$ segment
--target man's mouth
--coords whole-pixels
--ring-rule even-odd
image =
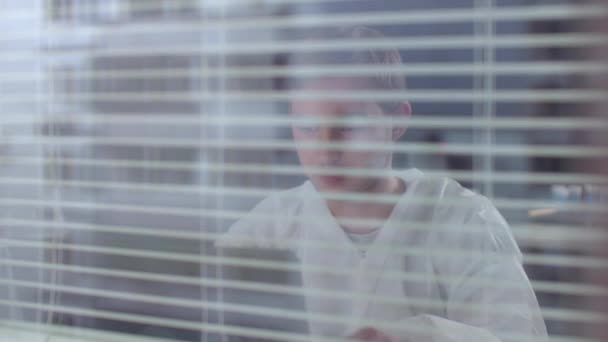
[[[322,179],[323,183],[330,185],[339,185],[343,183],[346,179],[346,177],[342,176],[333,175],[330,175],[326,176],[321,176],[321,181]]]

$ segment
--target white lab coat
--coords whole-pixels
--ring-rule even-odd
[[[274,194],[264,200],[220,237],[216,244],[221,247],[287,247],[297,255],[301,263],[303,285],[305,289],[335,291],[353,296],[331,298],[310,290],[306,298],[310,331],[313,336],[344,337],[368,325],[394,335],[407,337],[409,341],[459,342],[516,340],[517,336],[545,338],[547,334],[534,292],[522,267],[522,256],[505,221],[489,200],[466,189],[451,179],[426,176],[416,169],[396,173],[407,183],[407,189],[364,257],[333,218],[320,195],[309,181],[298,187]],[[325,249],[306,241],[331,242],[341,249]],[[369,296],[395,298],[394,302],[370,299]],[[330,322],[318,316],[339,318],[347,322]],[[326,272],[311,270],[314,266],[328,268]],[[424,204],[415,199],[431,199]],[[429,228],[420,230],[420,223]]]

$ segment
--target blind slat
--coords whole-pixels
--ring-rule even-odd
[[[456,143],[444,144],[408,142],[407,144],[393,144],[341,142],[295,142],[291,140],[271,139],[258,139],[254,140],[238,139],[209,139],[205,138],[195,139],[164,138],[98,137],[80,136],[54,137],[8,136],[9,145],[86,146],[147,146],[200,149],[228,149],[267,151],[294,151],[298,149],[321,149],[331,151],[367,151],[421,154],[427,153],[434,154],[486,155],[503,156],[539,156],[569,158],[606,157],[608,153],[605,149],[598,147],[567,145],[499,145],[489,148],[476,144]]]
[[[92,341],[100,342],[102,341],[125,342],[177,342],[174,340],[170,340],[157,337],[140,337],[126,333],[113,332],[96,330],[91,328],[58,326],[54,325],[39,324],[14,320],[2,319],[0,322],[0,335],[10,338],[8,336],[16,336],[21,337],[24,331],[27,332],[25,336],[33,336],[29,338],[33,340],[37,338],[47,338],[46,342],[73,342]]]
[[[603,91],[593,90],[567,89],[553,90],[506,90],[496,91],[489,95],[485,91],[432,89],[433,90],[408,90],[407,95],[400,91],[328,91],[324,92],[314,91],[281,92],[271,91],[232,91],[220,92],[225,103],[255,101],[273,102],[277,101],[314,100],[389,101],[400,101],[407,100],[412,101],[461,102],[474,102],[485,101],[535,103],[533,102],[567,103],[579,102],[588,103],[606,100],[606,95]],[[63,95],[63,103],[88,100],[126,102],[146,101],[163,103],[186,102],[217,101],[220,93],[204,91],[198,92],[144,91],[132,91],[128,92],[77,92]],[[33,98],[31,94],[11,94],[0,97],[0,104],[10,104],[26,102],[32,104],[49,100]]]
[[[260,268],[268,270],[301,272],[301,265],[290,262],[259,260],[247,260],[239,258],[229,257],[206,256],[202,261],[200,255],[184,253],[168,252],[90,245],[47,242],[1,238],[0,241],[7,246],[27,248],[46,248],[112,255],[126,256],[167,261],[176,261],[197,264],[237,266],[248,268]],[[608,269],[608,262],[598,257],[548,255],[529,255],[524,255],[523,263],[529,265],[537,265],[557,267],[568,267],[597,270],[603,270]],[[419,273],[396,271],[384,271],[381,276],[394,280],[405,281],[428,281],[428,276],[423,273]],[[352,276],[356,274],[358,270],[344,270],[324,266],[306,265],[308,272],[325,273],[330,273],[335,275]],[[511,283],[504,281],[499,285],[495,283],[495,278],[482,278],[478,277],[471,282],[484,286],[503,287],[509,288],[521,286],[521,283]],[[471,256],[471,251],[447,249],[435,252],[438,256],[454,258],[466,258]],[[428,249],[410,247],[406,249],[400,248],[395,254],[402,254],[406,256],[421,256],[428,255]],[[491,260],[500,261],[514,256],[511,254],[496,252],[483,256]],[[450,284],[461,280],[460,277],[437,275],[433,279]],[[370,271],[370,276],[374,273]]]
[[[116,159],[51,158],[15,156],[13,157],[0,157],[0,164],[9,165],[60,165],[78,167],[114,168],[118,169],[131,168],[158,170],[185,171],[216,172],[250,174],[256,174],[272,172],[272,175],[285,175],[302,176],[309,172],[316,175],[331,174],[337,173],[352,176],[360,176],[364,175],[371,176],[385,175],[385,173],[371,170],[352,168],[311,168],[305,172],[300,166],[274,165],[270,168],[268,164],[244,163],[203,163],[148,160],[144,161]],[[441,177],[450,177],[463,181],[471,181],[480,180],[498,182],[529,183],[550,184],[554,183],[565,184],[605,184],[608,180],[604,177],[599,175],[579,173],[565,173],[561,174],[534,172],[502,172],[448,171],[427,170],[425,172],[432,176]]]
[[[123,270],[116,268],[109,268],[54,264],[20,260],[6,260],[0,260],[0,264],[11,266],[70,272],[74,273],[117,278],[186,285],[199,286],[214,288],[218,287],[275,294],[300,295],[311,294],[317,296],[324,296],[328,298],[351,298],[352,294],[341,291],[318,289],[305,289],[291,285],[239,281],[225,279],[221,280],[209,278],[194,277],[162,273],[143,272],[136,270]],[[608,290],[600,286],[575,283],[533,280],[531,284],[534,290],[540,293],[548,293],[579,296],[608,296]],[[359,298],[386,303],[407,303],[407,298],[397,298],[380,294],[373,294],[361,293]]]
[[[8,217],[1,220],[7,232],[17,227],[21,230],[26,229],[48,229],[52,231],[57,229],[94,232],[99,233],[111,233],[152,237],[157,238],[183,239],[204,242],[213,242],[223,233],[177,231],[165,228],[152,228],[118,225],[106,225],[72,222],[55,222],[31,220]],[[574,225],[528,224],[511,226],[511,230],[519,242],[523,240],[565,242],[582,250],[587,248],[595,250],[598,244],[603,244],[608,237],[606,232],[599,228],[592,228]],[[341,250],[346,248],[334,244],[314,241],[304,241],[303,243],[322,249]],[[419,222],[407,222],[408,229],[424,231],[443,228],[430,227]],[[469,233],[480,233],[485,231],[485,227],[470,226]],[[289,240],[276,239],[279,243],[287,244]],[[400,248],[396,248],[394,252],[399,252]],[[580,241],[581,245],[574,245]]]
[[[43,284],[31,281],[6,281],[0,280],[0,284],[23,287],[41,289],[66,293],[113,299],[120,299],[129,301],[150,303],[181,308],[189,308],[198,309],[202,307],[213,310],[223,310],[236,313],[260,315],[305,322],[309,319],[321,322],[347,324],[351,322],[352,317],[338,317],[334,315],[314,314],[309,314],[291,309],[285,309],[228,303],[217,303],[201,300],[185,299],[154,295],[147,295],[106,290],[51,284]],[[550,320],[561,320],[571,322],[581,322],[593,324],[604,324],[608,321],[608,317],[601,314],[572,309],[541,308],[541,313],[544,318]],[[500,319],[500,313],[505,311],[506,307],[496,308],[489,308],[485,305],[478,305],[472,304],[468,305],[455,303],[452,308],[491,313],[495,319]],[[418,307],[441,309],[444,305],[441,301],[410,299],[406,303]],[[365,319],[359,322],[365,326],[383,326],[393,329],[403,323],[391,323],[384,320],[370,319]],[[357,295],[355,292],[349,295]]]
[[[119,204],[84,202],[79,202],[63,200],[54,201],[51,205],[47,200],[39,199],[30,199],[0,198],[0,205],[6,206],[47,207],[53,205],[64,208],[90,210],[99,210],[114,211],[136,213],[148,213],[160,215],[165,215],[191,217],[205,217],[221,219],[239,219],[246,213],[238,210],[225,210],[198,208],[168,207],[145,205]],[[580,211],[586,213],[602,213],[604,209],[602,205],[582,203],[565,203],[548,201],[526,200],[508,200],[504,199],[496,202],[497,207],[505,209],[518,209],[523,210],[551,208],[559,211],[568,212]],[[381,225],[384,221],[376,219],[367,219],[359,218],[357,219],[336,219],[340,223],[351,226],[356,226],[367,225],[376,226]],[[267,220],[275,216],[263,214],[250,214],[251,220]],[[460,205],[464,208],[470,208],[470,204],[463,204],[452,200],[452,206],[456,208]],[[434,203],[435,199],[422,199],[417,202],[422,204]],[[308,218],[303,222],[314,222],[315,219]]]
[[[249,328],[209,323],[193,322],[179,319],[157,318],[152,316],[118,313],[102,310],[94,310],[55,305],[50,305],[35,303],[29,303],[20,301],[0,300],[0,305],[9,305],[33,309],[38,309],[77,315],[99,318],[169,327],[186,329],[196,331],[202,331],[232,334],[247,337],[258,337],[260,338],[295,341],[308,341],[311,337],[303,334],[284,332],[279,332],[271,330],[258,328]],[[553,341],[553,339],[544,337],[535,337],[509,334],[505,334],[507,340],[513,340],[523,342],[538,342]],[[428,331],[421,327],[409,324],[405,322],[401,322],[397,328],[402,329],[407,329],[413,332],[417,332],[424,333]],[[343,338],[320,337],[315,337],[315,341],[324,342],[340,342],[344,340]],[[394,324],[384,322],[378,324],[378,328],[389,328],[394,327]],[[558,336],[556,341],[560,341]]]
[[[326,15],[303,15],[285,18],[277,17],[233,18],[212,18],[200,23],[191,22],[175,23],[168,23],[158,27],[142,24],[124,28],[107,29],[105,33],[110,35],[115,34],[168,33],[185,33],[196,30],[220,29],[224,30],[247,29],[273,29],[298,28],[316,26],[362,25],[376,25],[402,23],[410,24],[443,24],[484,21],[515,21],[581,19],[601,18],[608,13],[605,6],[590,5],[576,6],[564,4],[560,5],[510,6],[494,8],[456,9],[446,9],[440,12],[434,10],[388,11],[376,12],[339,14],[330,16]],[[26,39],[38,37],[38,33],[19,33],[11,37],[0,40],[0,42]],[[47,32],[51,35],[74,35],[68,28],[56,27]],[[23,13],[8,10],[6,14],[9,20],[20,17],[29,18]],[[86,9],[86,5],[78,14],[97,13],[96,8]],[[151,9],[163,9],[156,6],[151,6]]]
[[[72,337],[97,339],[102,338],[104,341],[108,339],[117,342],[140,342],[144,341],[165,342],[177,342],[174,340],[169,340],[152,337],[148,337],[144,339],[126,334],[103,332],[82,328],[72,328],[68,331],[63,327],[35,324],[5,320],[0,320],[0,332],[4,332],[8,329],[7,335],[18,329],[39,332],[54,335],[63,336],[68,335]],[[556,335],[547,339],[548,342],[600,342],[598,339],[586,338],[564,335]],[[524,337],[516,340],[520,341],[529,341]],[[50,342],[57,342],[51,337]],[[68,342],[61,338],[60,342]]]
[[[263,188],[250,188],[217,186],[213,187],[205,186],[192,187],[192,186],[152,184],[139,184],[104,181],[57,180],[49,179],[38,179],[34,178],[26,179],[16,178],[0,178],[0,185],[11,185],[18,184],[35,185],[48,187],[85,188],[123,190],[151,192],[162,192],[178,194],[219,195],[226,197],[236,196],[241,198],[246,197],[256,197],[260,200],[277,192]],[[602,209],[601,205],[550,200],[529,200],[517,198],[507,198],[495,197],[494,202],[497,206],[511,209],[544,208],[548,207],[565,210],[577,210],[596,212]],[[339,193],[329,193],[322,193],[325,198],[333,200],[346,200],[352,202],[361,202],[373,204],[378,203],[395,203],[401,196],[388,194],[370,194],[349,192]],[[417,197],[411,203],[428,204],[435,203],[436,197]],[[443,203],[469,208],[470,203],[455,202],[447,199]],[[296,194],[293,198],[284,194],[285,199],[298,198]],[[5,198],[0,196],[0,200]]]
[[[295,333],[285,333],[271,330],[258,328],[250,328],[224,325],[202,322],[196,322],[179,319],[161,318],[151,316],[121,313],[104,310],[96,310],[56,305],[51,305],[18,301],[4,300],[0,299],[0,305],[26,308],[30,309],[56,312],[96,318],[136,323],[147,324],[155,326],[167,327],[197,331],[204,331],[216,333],[223,333],[232,334],[240,336],[264,338],[266,339],[296,341],[308,341],[310,337],[308,335]],[[336,342],[343,341],[343,339],[318,337],[318,341],[329,342]]]
[[[458,128],[463,129],[490,129],[547,130],[571,130],[578,129],[601,130],[608,129],[607,121],[590,117],[586,118],[554,118],[550,119],[530,118],[496,118],[489,122],[481,122],[468,116],[436,116],[432,118],[412,118],[408,119],[394,118],[390,120],[384,120],[377,118],[359,118],[355,120],[333,119],[314,119],[290,117],[290,114],[261,115],[252,114],[247,116],[233,115],[222,117],[210,114],[202,123],[200,118],[182,114],[170,115],[157,115],[147,118],[143,121],[133,113],[111,114],[97,114],[84,118],[78,115],[57,114],[47,118],[20,113],[14,117],[7,118],[0,123],[0,127],[10,128],[20,125],[55,124],[73,124],[86,126],[101,125],[137,125],[141,127],[161,125],[180,126],[195,126],[203,128],[214,127],[220,128],[245,127],[268,127],[285,128],[300,124],[313,124],[321,126],[339,124],[347,124],[356,127],[366,126],[371,124],[379,127],[389,127],[403,124],[409,128],[423,128],[446,129]]]
[[[30,50],[14,50],[0,54],[0,62],[23,61],[30,59],[45,59],[75,57],[85,53],[89,57],[106,57],[139,58],[146,55],[161,56],[169,55],[174,56],[186,55],[193,56],[220,56],[224,57],[232,55],[254,55],[276,53],[368,49],[379,49],[398,48],[402,50],[431,50],[468,49],[484,47],[490,44],[495,48],[507,48],[514,49],[560,47],[582,47],[599,46],[604,43],[605,37],[591,33],[580,34],[576,33],[532,34],[499,35],[490,42],[470,36],[454,36],[390,39],[377,40],[337,41],[316,41],[296,42],[292,41],[244,43],[214,46],[208,49],[194,48],[190,45],[184,46],[146,46],[123,48],[103,48],[99,47],[85,52],[79,51],[50,50],[46,51]]]
[[[178,231],[161,228],[152,228],[118,225],[106,225],[72,222],[54,222],[22,219],[11,217],[7,217],[0,220],[7,232],[17,227],[21,230],[30,229],[53,230],[57,229],[93,232],[98,233],[110,233],[152,237],[161,239],[163,238],[191,240],[205,242],[215,241],[222,233]],[[600,228],[592,228],[575,225],[528,224],[512,225],[511,230],[517,240],[521,243],[531,245],[533,241],[538,245],[548,244],[554,248],[560,247],[580,250],[595,250],[608,238],[607,233]],[[344,249],[338,246],[310,241],[308,243],[319,248],[326,248],[330,246],[335,250]],[[408,223],[411,230],[427,230],[431,228],[418,223]],[[478,231],[481,227],[471,226],[469,230],[473,233]]]
[[[296,76],[302,78],[320,76],[374,76],[380,73],[385,73],[389,72],[402,73],[408,76],[473,76],[490,72],[497,76],[518,76],[572,74],[596,74],[608,72],[608,64],[597,62],[520,62],[514,63],[504,62],[494,63],[489,66],[472,63],[444,63],[440,62],[428,63],[418,62],[400,66],[388,66],[366,64],[350,66],[346,65],[334,65],[330,67],[322,65],[285,67],[244,67],[228,66],[218,69],[208,69],[199,67],[181,68],[168,68],[144,69],[140,67],[136,69],[112,70],[105,70],[77,69],[69,72],[61,71],[54,72],[53,79],[58,80],[106,81],[131,79],[146,80],[165,80],[175,78],[194,78],[200,80],[205,80],[219,78],[249,78],[262,79],[275,78],[281,76]],[[38,72],[3,70],[0,74],[6,83],[17,81],[31,82],[41,79],[44,75]]]

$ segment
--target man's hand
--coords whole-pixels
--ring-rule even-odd
[[[408,340],[404,338],[398,338],[384,334],[384,333],[374,328],[370,327],[366,327],[359,330],[354,334],[349,337],[350,340],[358,341],[381,342],[408,342]]]

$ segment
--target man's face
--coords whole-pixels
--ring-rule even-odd
[[[390,119],[388,115],[383,113],[381,107],[372,102],[368,102],[344,100],[295,100],[291,105],[291,114],[296,123],[292,126],[293,136],[297,146],[297,152],[301,163],[316,188],[321,191],[345,191],[362,192],[373,188],[381,178],[377,177],[380,171],[391,168],[391,159],[392,153],[378,150],[359,150],[356,145],[377,144],[384,145],[393,141],[393,129],[388,125],[379,125],[373,123]],[[360,91],[366,88],[364,83],[346,79],[337,78],[314,81],[305,84],[304,90],[315,91]],[[338,123],[330,125],[326,123],[297,124],[298,119],[336,120]],[[347,169],[356,169],[369,171],[370,175],[356,176],[350,176],[343,173]],[[314,171],[330,169],[338,169],[330,174],[319,174]],[[357,121],[362,119],[369,122],[365,125],[352,125]],[[304,145],[311,143],[325,145],[311,148]],[[339,144],[347,147],[338,149],[327,145]],[[376,178],[371,174],[376,173]]]

